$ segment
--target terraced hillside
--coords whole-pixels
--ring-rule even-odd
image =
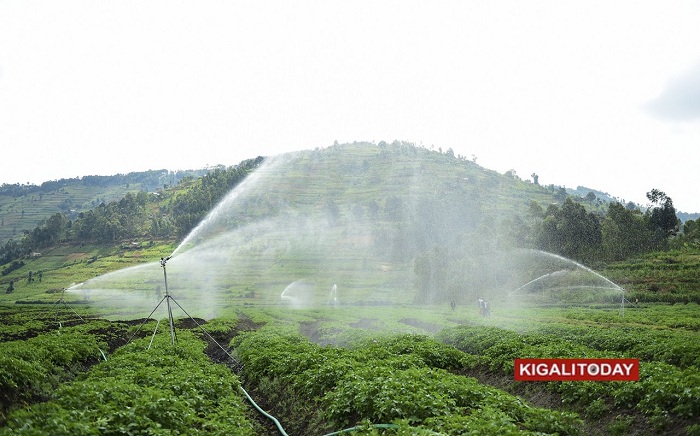
[[[110,176],[84,176],[72,179],[65,179],[44,182],[40,186],[27,184],[28,185],[6,184],[0,186],[0,244],[4,244],[8,239],[19,236],[25,231],[30,231],[53,214],[62,213],[72,220],[81,212],[88,211],[100,204],[121,199],[128,193],[136,193],[140,191],[152,192],[161,189],[165,186],[176,184],[185,177],[199,177],[209,170],[192,170],[176,172],[165,170],[151,170],[153,171],[140,172]]]

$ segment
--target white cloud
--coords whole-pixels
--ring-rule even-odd
[[[695,66],[684,74],[674,78],[667,83],[662,93],[655,99],[649,103],[648,108],[653,115],[664,120],[679,121],[690,121],[700,119],[700,61]]]

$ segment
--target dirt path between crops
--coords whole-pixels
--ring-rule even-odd
[[[521,398],[533,406],[555,410],[576,412],[584,421],[584,434],[591,436],[622,434],[630,436],[651,435],[666,435],[679,436],[685,434],[685,428],[690,422],[656,432],[643,414],[634,410],[615,410],[609,405],[613,413],[605,413],[602,418],[596,419],[586,415],[586,405],[563,405],[561,395],[547,389],[545,385],[538,383],[517,382],[510,377],[483,369],[463,369],[455,372],[456,374],[477,379],[479,383],[497,388]],[[332,344],[323,342],[319,328],[320,323],[310,322],[300,324],[300,333],[309,338],[313,342],[323,346]],[[226,344],[240,332],[254,330],[261,327],[242,315],[239,322],[222,343]],[[406,318],[399,322],[427,331],[426,334],[433,334],[441,330],[439,326],[414,319]],[[245,388],[263,410],[272,410],[273,406],[252,386],[245,386],[245,381],[241,380]],[[271,420],[256,412],[257,416],[251,418],[258,422],[272,435],[280,433]],[[213,360],[225,364],[228,356],[210,344],[206,352]],[[372,319],[360,320],[354,327],[372,329]]]
[[[239,313],[238,321],[233,329],[224,335],[216,335],[216,337],[204,337],[208,344],[205,352],[210,359],[214,362],[226,365],[237,375],[240,371],[240,363],[231,356],[228,345],[231,340],[239,334],[243,332],[256,330],[262,326],[245,316]],[[245,403],[250,406],[246,413],[247,418],[252,421],[257,422],[259,426],[265,430],[264,434],[273,435],[280,434],[279,430],[273,421],[256,410],[249,400],[245,399]],[[267,411],[272,409],[264,397],[261,397],[254,386],[249,386],[243,378],[240,378],[241,385],[261,409]]]

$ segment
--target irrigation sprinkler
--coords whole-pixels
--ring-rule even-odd
[[[167,262],[171,259],[172,255],[161,259],[160,263],[164,273],[165,291],[165,295],[146,318],[136,331],[132,335],[128,342],[130,342],[139,332],[143,326],[153,315],[163,302],[166,302],[167,308],[169,325],[172,345],[174,346],[176,341],[176,335],[174,325],[174,320],[172,312],[172,305],[177,306],[186,316],[192,320],[208,339],[218,346],[229,358],[233,364],[234,371],[238,372],[243,365],[236,359],[204,329],[202,325],[186,311],[170,293],[168,286],[166,266]],[[150,349],[160,324],[160,320],[158,320],[156,325],[148,347]]]
[[[624,289],[621,289],[622,292],[620,310],[620,316],[623,317],[624,317],[625,309],[625,302],[632,304],[630,301],[625,298],[625,294]]]
[[[128,342],[130,342],[139,332],[143,326],[153,315],[164,302],[166,302],[170,332],[172,345],[175,346],[176,336],[174,326],[174,321],[172,313],[172,307],[170,303],[171,300],[176,303],[172,296],[170,295],[168,287],[166,265],[167,261],[171,259],[171,255],[166,258],[161,258],[160,263],[164,273],[165,291],[165,295],[158,303],[144,321],[134,333]],[[160,319],[156,324],[151,341],[152,343],[159,326]],[[151,345],[149,344],[149,350]]]
[[[170,260],[171,256],[165,258],[161,258],[160,264],[163,269],[164,276],[165,290],[165,295],[163,299],[166,301],[171,339],[172,345],[174,345],[176,340],[175,334],[174,325],[171,306],[170,301],[172,297],[170,296],[168,288],[167,276],[166,265],[167,261]]]

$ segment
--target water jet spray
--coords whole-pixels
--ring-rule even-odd
[[[542,250],[525,250],[528,252],[560,261],[565,262],[566,266],[562,267],[560,265],[556,271],[545,272],[537,277],[528,281],[507,294],[509,298],[515,295],[538,284],[544,296],[545,290],[553,291],[560,290],[596,289],[603,290],[608,289],[614,292],[621,292],[621,313],[624,317],[625,290],[620,286],[601,274],[578,262],[560,255]],[[599,282],[588,284],[580,283],[551,283],[547,285],[542,284],[551,279],[565,281],[568,273],[574,274],[578,270],[592,274]]]

